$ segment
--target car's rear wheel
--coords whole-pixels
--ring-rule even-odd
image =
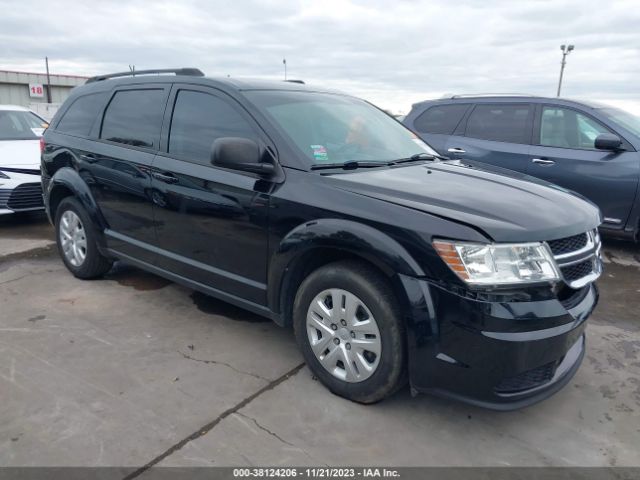
[[[101,276],[110,270],[113,262],[101,254],[98,249],[96,242],[96,232],[89,216],[78,200],[72,197],[67,197],[61,201],[56,212],[56,218],[55,223],[57,244],[60,255],[66,267],[78,278],[89,279]]]
[[[310,274],[302,283],[297,293],[294,305],[294,327],[297,341],[312,372],[334,393],[360,403],[372,403],[380,400],[391,394],[405,383],[405,354],[404,328],[397,306],[397,301],[387,279],[373,267],[359,261],[343,261],[324,266]]]

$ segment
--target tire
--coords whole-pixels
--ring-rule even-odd
[[[390,395],[406,384],[406,353],[405,328],[399,312],[398,303],[387,279],[374,268],[363,262],[355,261],[341,261],[326,265],[314,271],[301,283],[295,298],[293,310],[293,321],[296,340],[311,371],[333,393],[359,403],[375,403]],[[334,308],[334,298],[341,299],[345,308]],[[380,345],[374,349],[376,336]],[[354,301],[358,305],[357,310],[353,308]],[[323,317],[319,324],[318,317]]]
[[[113,262],[99,252],[96,241],[97,233],[94,225],[85,209],[75,197],[66,197],[60,203],[56,211],[55,221],[56,241],[59,253],[66,267],[75,277],[83,279],[91,279],[100,277],[110,270]],[[77,219],[79,227],[73,228],[73,219]],[[70,231],[75,242],[69,243]]]

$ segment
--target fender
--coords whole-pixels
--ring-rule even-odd
[[[353,221],[338,219],[322,219],[304,223],[293,229],[283,238],[270,261],[268,288],[269,308],[276,314],[271,318],[282,326],[287,325],[289,312],[285,311],[286,306],[290,304],[285,297],[296,261],[315,248],[331,248],[347,251],[371,262],[395,280],[394,285],[406,324],[408,355],[409,379],[412,384],[414,370],[418,367],[419,349],[433,350],[439,334],[439,328],[435,313],[434,302],[422,268],[402,245],[388,235],[370,226]]]
[[[50,199],[55,197],[62,188],[72,192],[75,198],[78,199],[88,213],[98,233],[98,245],[101,251],[106,251],[106,245],[102,233],[107,227],[107,223],[99,209],[88,186],[76,170],[71,167],[62,167],[52,176],[48,183],[44,197],[46,210],[50,220],[53,224],[55,213],[50,210]]]
[[[295,260],[316,248],[331,248],[351,253],[372,263],[390,276],[401,274],[412,277],[421,277],[426,274],[421,267],[402,245],[388,235],[368,225],[344,219],[320,219],[307,222],[296,227],[284,237],[273,254],[269,263],[268,304],[272,311],[281,313],[281,295],[286,289],[287,278],[294,269]]]

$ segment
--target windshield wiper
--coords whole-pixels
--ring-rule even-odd
[[[385,162],[349,161],[342,163],[338,163],[316,164],[311,166],[311,170],[332,169],[354,170],[360,168],[371,168],[385,166],[389,165]]]
[[[386,164],[388,165],[393,165],[412,162],[430,160],[450,160],[450,158],[438,155],[428,154],[430,153],[418,153],[413,155],[409,157],[391,161]]]
[[[338,163],[316,164],[311,166],[311,170],[332,169],[354,170],[360,168],[372,168],[384,166],[391,166],[399,164],[419,161],[434,160],[450,160],[450,158],[438,155],[435,155],[424,152],[415,154],[410,157],[384,162],[362,161],[349,161],[342,163]]]

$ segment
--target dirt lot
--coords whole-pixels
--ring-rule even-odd
[[[137,466],[149,464],[181,466],[220,465],[532,465],[640,466],[640,319],[640,246],[608,241],[605,245],[606,271],[600,282],[602,300],[588,327],[588,352],[582,367],[565,390],[538,405],[511,413],[496,413],[423,395],[412,399],[407,389],[381,404],[363,407],[332,395],[315,380],[303,364],[290,331],[278,327],[268,321],[133,268],[119,265],[102,281],[78,281],[65,270],[52,245],[53,232],[42,216],[0,219],[0,466],[86,465]]]

